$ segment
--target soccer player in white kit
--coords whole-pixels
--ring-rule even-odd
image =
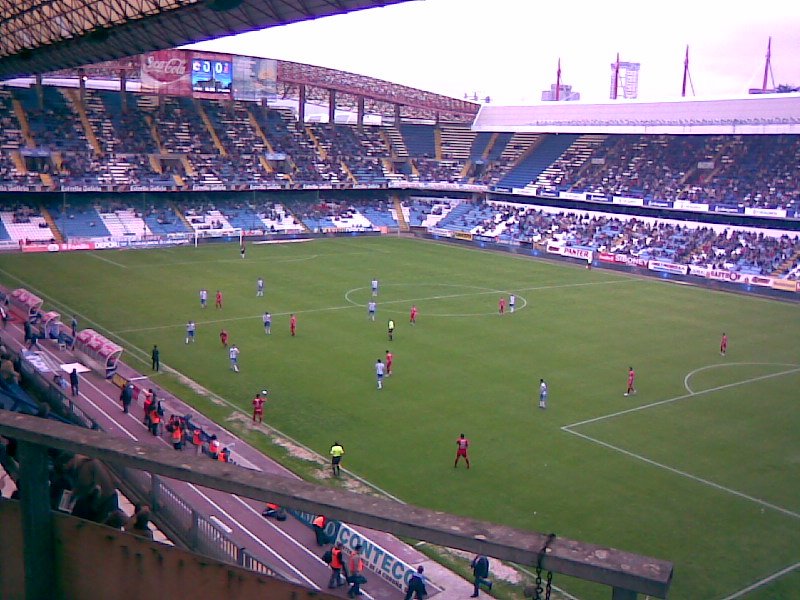
[[[377,389],[382,389],[384,374],[385,376],[385,365],[379,358],[375,365],[375,369],[377,381]]]

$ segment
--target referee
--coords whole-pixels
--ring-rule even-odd
[[[331,447],[330,451],[331,459],[331,463],[333,475],[337,477],[340,475],[340,465],[341,459],[345,451],[342,445],[340,445],[338,441],[335,441]]]

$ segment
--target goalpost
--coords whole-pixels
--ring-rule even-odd
[[[226,229],[194,229],[193,236],[194,247],[197,248],[199,239],[203,239],[214,238],[229,242],[238,241],[240,249],[244,243],[244,230],[241,228],[228,228]]]

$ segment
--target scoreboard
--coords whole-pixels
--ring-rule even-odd
[[[233,70],[231,60],[224,60],[195,58],[192,60],[191,83],[193,92],[199,92],[213,94],[230,95],[232,90]]]

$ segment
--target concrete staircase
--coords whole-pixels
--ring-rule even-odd
[[[399,229],[402,232],[406,232],[410,231],[410,227],[406,219],[403,211],[400,197],[396,193],[393,196],[393,201],[396,213],[396,219],[398,223]]]
[[[52,234],[54,239],[58,243],[64,243],[64,237],[62,233],[58,227],[50,212],[46,208],[42,206],[40,207],[40,211]]]
[[[77,113],[83,128],[84,134],[97,156],[103,156],[103,150],[92,127],[85,109],[84,103],[81,99],[79,91],[74,89],[67,89],[62,91],[66,98],[71,102]]]
[[[213,124],[208,116],[201,103],[200,103],[195,100],[195,107],[201,118],[208,132],[211,137],[215,147],[222,157],[228,157],[228,152],[224,147],[217,133],[214,128]]]

